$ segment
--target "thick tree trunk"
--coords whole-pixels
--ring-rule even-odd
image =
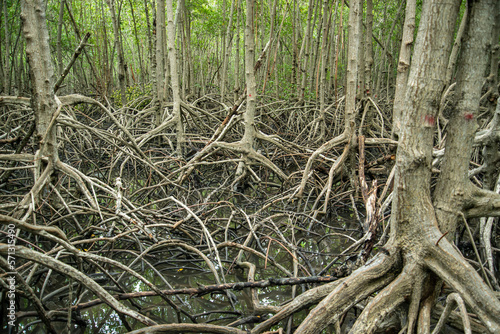
[[[457,106],[455,131],[448,134],[447,155],[436,189],[436,199],[433,205],[431,194],[431,173],[433,145],[436,118],[454,33],[455,24],[460,4],[455,1],[442,1],[431,0],[424,2],[414,56],[409,76],[397,157],[389,240],[383,252],[379,253],[370,263],[356,271],[325,298],[306,318],[295,333],[319,333],[329,324],[338,320],[342,314],[373,291],[380,289],[379,280],[395,271],[399,272],[398,276],[388,284],[367,304],[349,333],[373,333],[383,319],[405,301],[409,301],[407,333],[412,333],[418,324],[418,332],[425,333],[430,331],[430,310],[441,279],[451,286],[478,316],[491,333],[500,333],[500,303],[492,291],[445,236],[453,235],[459,210],[463,212],[464,217],[482,215],[498,215],[499,198],[496,194],[469,189],[467,177],[472,141],[472,134],[475,129],[473,119],[479,96],[481,77],[484,72],[484,60],[477,64],[477,54],[487,55],[484,36],[490,36],[488,31],[494,24],[494,16],[498,9],[496,0],[475,1],[471,10],[470,30],[467,38],[469,47],[464,50],[460,65],[463,69],[461,94]],[[463,141],[468,148],[457,144]],[[477,66],[477,72],[471,69]]]

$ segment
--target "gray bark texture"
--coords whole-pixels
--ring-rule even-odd
[[[476,313],[491,333],[500,333],[500,303],[491,289],[448,239],[454,235],[458,218],[462,220],[479,212],[483,215],[496,215],[498,199],[496,194],[473,187],[468,180],[468,169],[476,127],[474,116],[478,108],[480,93],[487,62],[489,38],[498,4],[496,0],[475,1],[470,5],[470,20],[461,57],[455,108],[447,138],[445,159],[435,192],[431,190],[432,155],[439,101],[442,92],[460,3],[456,1],[431,1],[424,1],[414,55],[409,74],[397,156],[391,220],[391,232],[389,240],[385,247],[386,252],[380,253],[370,262],[356,271],[319,303],[299,326],[296,333],[320,333],[326,326],[337,322],[342,314],[374,291],[379,291],[367,304],[351,329],[349,333],[373,333],[385,318],[405,302],[409,302],[408,310],[407,333],[428,333],[430,329],[430,310],[442,281],[453,288],[472,311]],[[399,273],[381,288],[379,284],[395,271]],[[351,11],[356,7],[352,1]]]
[[[26,51],[30,68],[30,75],[32,87],[32,96],[31,103],[35,114],[36,130],[37,139],[40,145],[40,155],[55,158],[57,157],[56,139],[55,127],[51,125],[51,121],[56,109],[56,104],[53,87],[54,85],[54,69],[51,58],[51,51],[49,45],[49,37],[47,28],[45,15],[46,3],[43,1],[21,1],[21,15],[23,26],[23,32],[26,42]]]

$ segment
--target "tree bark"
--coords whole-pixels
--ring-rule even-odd
[[[371,78],[373,63],[373,42],[372,44],[373,36],[373,5],[372,0],[366,0],[366,21],[365,44],[365,59],[364,78],[365,85],[364,92],[370,95],[372,88],[372,82]]]
[[[404,23],[403,34],[398,63],[396,82],[396,88],[393,109],[393,133],[398,134],[401,127],[401,120],[405,98],[410,63],[411,51],[413,44],[413,38],[415,26],[415,22],[416,0],[406,0],[406,6],[405,19]]]
[[[156,86],[156,94],[159,104],[159,109],[156,118],[156,126],[160,125],[163,121],[164,108],[166,107],[166,66],[165,62],[166,56],[166,34],[165,29],[166,25],[165,14],[165,0],[157,0],[156,17]]]
[[[58,157],[56,138],[56,129],[54,125],[51,121],[56,110],[56,103],[53,90],[54,82],[54,70],[51,58],[51,53],[45,13],[46,7],[45,1],[41,0],[33,1],[27,1],[23,0],[21,3],[21,15],[23,26],[23,31],[26,42],[26,51],[30,68],[30,76],[32,83],[32,93],[31,104],[35,114],[36,130],[36,138],[40,146],[37,155],[40,157],[49,157],[50,160],[57,161]]]
[[[57,50],[58,75],[61,76],[64,68],[62,58],[62,30],[64,14],[64,6],[65,0],[61,0],[60,3],[59,14],[59,18],[57,30],[57,42],[56,46]]]
[[[107,0],[111,15],[113,26],[114,37],[115,37],[114,47],[117,52],[118,60],[118,78],[120,90],[121,99],[121,103],[122,107],[126,105],[127,101],[126,94],[126,76],[127,74],[125,60],[123,52],[123,45],[121,37],[120,21],[119,16],[116,12],[114,0]]]
[[[308,8],[307,21],[306,29],[304,35],[303,40],[299,54],[300,70],[299,69],[300,79],[300,84],[297,85],[297,96],[299,100],[304,100],[304,93],[306,86],[307,71],[309,58],[310,54],[310,37],[312,21],[312,14],[315,7],[315,3],[314,0],[309,0]]]
[[[484,60],[480,62],[477,74],[469,76],[476,63],[478,54],[487,55],[484,36],[490,36],[487,30],[494,26],[493,20],[498,8],[498,2],[493,0],[476,1],[472,4],[470,31],[467,39],[470,46],[464,50],[460,64],[463,69],[463,90],[457,104],[457,130],[449,134],[447,148],[447,154],[453,158],[443,163],[443,169],[436,186],[435,203],[432,203],[431,182],[432,152],[440,95],[443,90],[446,68],[451,48],[460,2],[430,0],[424,2],[409,79],[397,157],[389,240],[384,250],[365,266],[356,271],[314,308],[297,329],[296,333],[319,333],[329,324],[336,321],[366,293],[373,288],[379,278],[394,270],[399,272],[398,276],[383,288],[365,307],[351,329],[349,333],[373,333],[384,318],[405,301],[409,300],[407,333],[412,333],[419,317],[424,319],[429,311],[422,309],[433,296],[441,278],[452,287],[478,316],[492,333],[500,332],[500,303],[493,292],[445,236],[454,233],[457,215],[451,205],[455,205],[464,210],[464,215],[471,214],[470,206],[475,206],[478,214],[497,214],[497,204],[487,206],[478,196],[498,203],[498,195],[465,188],[472,143],[467,134],[475,129],[470,113],[474,114],[479,98],[481,75],[484,71]],[[430,322],[418,321],[417,332],[429,332]],[[452,143],[464,140],[469,149]],[[463,197],[469,199],[463,202],[458,201]],[[466,152],[456,152],[460,149]]]
[[[3,0],[2,4],[3,6],[3,20],[5,39],[5,45],[4,43],[5,53],[3,69],[4,74],[3,79],[4,79],[3,84],[3,90],[7,96],[10,94],[10,86],[11,80],[10,75],[11,71],[10,42],[10,37],[8,25],[8,17],[7,8],[6,4],[7,0]]]
[[[175,30],[173,8],[172,0],[166,0],[168,43],[168,53],[170,68],[171,80],[173,96],[173,116],[176,120],[177,142],[176,150],[178,155],[182,156],[185,139],[184,130],[184,126],[182,121],[181,108],[181,103],[179,81],[175,43]]]
[[[238,0],[233,0],[231,3],[229,18],[229,20],[226,31],[224,42],[223,59],[222,69],[221,88],[220,86],[221,92],[221,103],[224,104],[224,100],[226,92],[226,85],[228,68],[228,64],[231,52],[231,44],[230,42],[232,38],[233,26],[233,15],[235,6],[238,6]]]
[[[246,109],[243,116],[244,128],[244,133],[240,143],[244,149],[249,151],[253,150],[253,146],[255,138],[255,121],[256,99],[256,83],[254,66],[255,62],[254,28],[253,26],[254,10],[254,0],[247,0],[246,16],[245,37],[245,74],[247,90],[246,103]],[[237,178],[244,175],[246,166],[249,161],[242,161],[239,165],[236,174]],[[249,159],[245,155],[244,160]]]
[[[476,119],[478,114],[479,104],[484,77],[488,63],[488,55],[491,49],[490,37],[495,23],[495,18],[490,12],[498,12],[498,0],[482,0],[467,4],[469,14],[464,25],[465,36],[459,61],[454,109],[449,121],[445,153],[435,192],[434,203],[441,231],[451,240],[454,236],[458,219],[462,220],[461,214],[469,205],[475,186],[469,180],[469,162],[472,155],[475,133],[478,127]]]

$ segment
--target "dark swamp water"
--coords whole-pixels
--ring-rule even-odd
[[[251,319],[256,315],[263,320],[272,314],[255,313],[251,297],[251,289],[243,289],[238,291],[228,290],[197,296],[182,294],[168,297],[178,310],[158,296],[148,296],[119,301],[125,305],[137,310],[159,323],[193,322],[226,325],[242,319]],[[344,250],[360,237],[360,226],[351,211],[337,216],[334,223],[312,226],[310,230],[296,229],[293,236],[283,235],[296,241],[297,251],[300,255],[297,277],[318,275],[334,259]],[[214,276],[202,259],[187,256],[183,250],[170,252],[167,259],[162,253],[152,254],[155,260],[147,259],[154,269],[143,261],[137,261],[131,267],[162,290],[193,288],[216,284]],[[101,303],[92,307],[73,312],[70,332],[86,334],[96,333],[125,333],[129,331],[118,314],[105,304]],[[69,282],[53,271],[48,281],[51,293],[45,293],[42,300],[51,310],[58,309],[61,313],[60,321],[54,323],[61,334],[67,330],[67,309],[70,293],[73,305],[92,301],[96,297],[91,293],[83,293],[78,300],[74,297],[80,287],[73,282],[71,288]],[[215,259],[211,258],[221,280],[230,283],[248,281],[248,269],[234,266],[234,260],[238,255],[238,249],[227,248],[219,250],[223,271]],[[293,288],[296,296],[314,285],[299,285],[295,286],[273,286],[256,289],[261,306],[280,306],[293,299]],[[241,260],[256,264],[255,281],[286,277],[283,272],[263,259],[251,254],[245,254]],[[293,273],[293,257],[283,244],[274,242],[263,245],[268,256]],[[152,290],[142,282],[131,276],[120,277],[118,273],[111,272],[113,278],[118,279],[125,292],[139,292]],[[19,333],[45,333],[44,327],[37,318],[24,317],[19,320]],[[113,295],[120,292],[110,279],[99,271],[88,275]],[[143,328],[142,324],[134,322],[132,318],[126,318],[130,329]],[[298,324],[306,316],[306,312],[294,314],[293,322]],[[131,263],[132,259],[123,252],[122,258],[114,258],[123,263]],[[34,311],[30,305],[24,305],[21,311]],[[250,323],[238,327],[249,329],[254,325]],[[337,263],[345,261],[346,257],[342,257]],[[288,229],[282,233],[291,233]]]

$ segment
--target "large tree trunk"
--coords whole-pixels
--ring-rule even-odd
[[[471,217],[485,215],[498,215],[499,195],[472,187],[467,178],[473,135],[475,129],[474,112],[478,105],[481,79],[485,68],[485,59],[478,62],[479,54],[486,55],[487,39],[494,24],[494,16],[498,9],[496,0],[473,1],[466,48],[463,52],[461,61],[462,71],[460,92],[454,118],[456,123],[453,132],[448,133],[447,154],[435,193],[435,203],[432,202],[431,179],[432,154],[436,119],[454,32],[456,20],[460,3],[455,1],[424,1],[415,50],[415,54],[410,71],[396,164],[396,175],[394,187],[390,238],[384,249],[369,263],[356,271],[314,308],[298,328],[296,333],[318,333],[329,324],[338,321],[341,315],[367,296],[380,289],[380,284],[385,287],[367,304],[349,333],[373,333],[385,317],[405,302],[409,301],[407,333],[412,333],[415,327],[422,333],[428,333],[430,329],[430,311],[442,280],[454,289],[492,333],[500,333],[500,303],[490,288],[445,236],[453,236],[458,216]],[[390,278],[395,271],[400,274],[389,284],[380,282],[385,278]]]

